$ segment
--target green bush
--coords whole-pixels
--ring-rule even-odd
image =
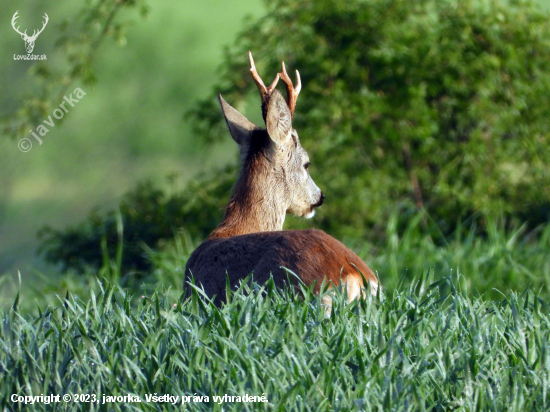
[[[270,82],[284,60],[288,69],[300,71],[303,88],[298,100],[294,124],[312,158],[312,175],[327,196],[319,221],[314,222],[336,236],[378,236],[397,204],[402,211],[404,220],[417,209],[426,210],[445,236],[452,232],[461,218],[472,216],[482,230],[485,224],[483,216],[496,217],[503,216],[509,221],[527,221],[533,227],[550,219],[550,107],[547,103],[550,87],[550,34],[548,17],[529,1],[379,0],[360,1],[318,0],[267,0],[268,14],[258,21],[250,22],[228,53],[221,68],[221,79],[212,96],[198,104],[192,114],[196,121],[197,136],[209,139],[228,139],[214,96],[219,91],[231,104],[243,107],[250,93],[258,94],[248,70],[247,51],[252,50],[260,74]],[[259,99],[256,95],[251,113],[259,111]]]

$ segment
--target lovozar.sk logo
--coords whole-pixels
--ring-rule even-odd
[[[46,54],[40,55],[36,55],[32,54],[35,44],[36,39],[42,32],[45,28],[49,20],[48,14],[44,13],[44,20],[42,28],[39,30],[33,30],[33,34],[29,36],[26,29],[23,33],[19,30],[19,26],[16,27],[16,21],[19,17],[18,15],[18,11],[16,11],[12,19],[12,26],[15,31],[20,34],[25,43],[25,47],[28,55],[18,55],[14,54],[14,60],[47,60]]]

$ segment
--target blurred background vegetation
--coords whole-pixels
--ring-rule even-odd
[[[87,1],[66,3],[5,1],[0,4],[2,56],[0,63],[0,103],[3,137],[0,141],[0,272],[21,270],[26,275],[34,268],[49,270],[36,251],[39,245],[37,233],[45,224],[60,230],[83,221],[93,209],[102,212],[116,209],[125,193],[134,190],[139,182],[149,180],[162,190],[179,189],[196,174],[233,161],[238,150],[228,141],[213,146],[193,135],[184,115],[198,98],[205,97],[218,77],[217,67],[221,64],[225,45],[230,43],[242,27],[245,16],[260,17],[265,9],[260,1],[235,1],[229,8],[224,1],[209,0],[202,2],[182,1],[178,5],[104,1]],[[31,120],[41,122],[64,100],[57,95],[66,79],[53,78],[59,73],[64,74],[75,68],[67,58],[75,54],[86,67],[68,88],[67,96],[75,87],[81,87],[87,94],[64,118],[61,126],[57,125],[44,137],[42,146],[36,143],[26,127],[21,135],[14,136],[12,126],[28,119],[16,114],[46,95],[50,100],[33,111]],[[50,22],[38,39],[33,54],[47,54],[48,60],[42,64],[13,60],[13,54],[25,54],[24,43],[10,25],[15,10],[19,10],[21,30],[41,27],[43,12],[49,13]],[[122,3],[112,24],[121,26],[118,33],[112,28],[97,49],[92,63],[85,60],[87,49],[100,35],[110,8]],[[29,153],[21,153],[16,144],[21,137],[31,138],[35,145]],[[66,24],[73,38],[70,46],[64,41]],[[93,14],[96,8],[104,8],[103,13]],[[141,15],[143,6],[147,6],[146,16]],[[44,69],[54,72],[49,78]]]
[[[227,134],[214,96],[218,93],[261,126],[258,96],[248,70],[247,51],[252,49],[260,74],[269,82],[284,60],[290,70],[299,69],[303,85],[293,123],[312,159],[311,173],[328,198],[313,221],[288,218],[285,228],[320,227],[354,248],[380,274],[383,285],[393,287],[401,275],[412,276],[429,269],[462,272],[467,284],[483,293],[531,286],[547,295],[550,290],[550,170],[550,108],[547,103],[550,87],[550,29],[546,2],[425,0],[405,1],[267,0],[263,2],[183,2],[175,6],[129,1],[97,1],[54,6],[39,1],[29,2],[26,8],[9,1],[0,6],[5,23],[0,27],[3,45],[1,109],[3,132],[0,175],[0,272],[12,280],[18,269],[24,279],[57,279],[58,273],[110,273],[110,266],[127,286],[158,279],[169,279],[179,288],[186,254],[217,225],[235,179],[238,151]],[[88,94],[29,153],[20,153],[16,142],[52,112],[66,91],[81,86]],[[44,63],[13,61],[12,53],[23,54],[23,43],[8,23],[19,7],[23,27],[39,27],[43,11],[50,15],[50,26],[38,37],[35,53],[49,55]]]

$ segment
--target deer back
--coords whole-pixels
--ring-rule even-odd
[[[339,241],[320,230],[309,229],[255,233],[225,238],[209,239],[202,243],[191,256],[187,264],[186,272],[194,277],[195,283],[203,286],[207,295],[211,297],[216,296],[215,302],[218,304],[224,301],[227,277],[232,287],[237,287],[242,279],[252,273],[252,281],[262,284],[273,277],[275,285],[281,288],[288,282],[298,288],[300,281],[307,287],[314,285],[314,291],[318,292],[323,282],[328,283],[330,287],[346,284],[350,300],[359,297],[362,288],[368,287],[363,283],[363,278],[370,283],[372,292],[376,293],[378,282],[374,274],[361,258]],[[299,281],[285,269],[289,270],[300,277]]]

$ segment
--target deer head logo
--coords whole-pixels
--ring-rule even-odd
[[[32,36],[27,36],[26,30],[22,33],[16,25],[16,21],[18,17],[18,12],[17,10],[12,19],[12,26],[17,33],[19,33],[25,42],[25,46],[28,54],[32,53],[36,40],[39,35],[44,29],[49,21],[49,17],[45,12],[44,16],[45,20],[41,29],[39,30],[34,30]]]

